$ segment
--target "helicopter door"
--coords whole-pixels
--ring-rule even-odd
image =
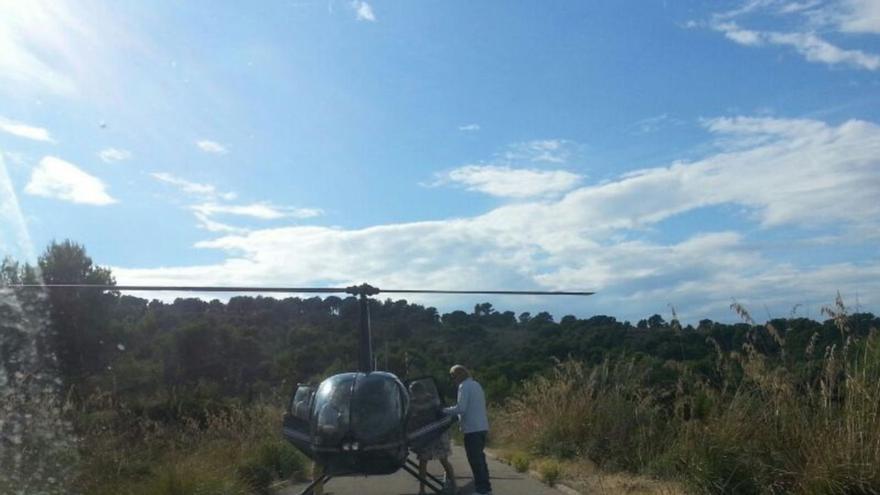
[[[288,410],[283,419],[283,429],[285,437],[299,449],[308,455],[311,453],[310,440],[310,412],[315,390],[312,386],[299,384],[291,399]]]
[[[310,417],[310,407],[315,391],[315,387],[308,385],[299,385],[292,399],[290,406],[291,415],[295,418],[308,424]]]
[[[407,424],[407,433],[410,447],[418,448],[434,440],[452,425],[455,421],[454,417],[442,413],[443,403],[442,396],[432,376],[408,381],[407,386],[410,396],[410,406]]]

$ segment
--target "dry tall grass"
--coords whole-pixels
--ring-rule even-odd
[[[742,351],[726,355],[719,351],[716,362],[724,384],[711,384],[690,374],[680,363],[665,363],[679,374],[675,387],[658,388],[651,384],[652,367],[633,359],[621,359],[592,368],[575,361],[559,363],[550,375],[533,379],[498,414],[496,437],[504,444],[515,445],[539,455],[582,456],[609,470],[627,470],[683,480],[697,493],[720,493],[880,494],[880,339],[875,332],[860,342],[849,333],[845,308],[839,304],[826,312],[836,321],[844,345],[828,347],[815,361],[821,372],[805,377],[762,355],[747,343]],[[773,328],[763,328],[784,348],[785,342]]]
[[[113,407],[82,415],[79,422],[83,433],[82,465],[75,486],[79,492],[100,495],[187,495],[191,494],[242,495],[253,493],[266,493],[268,485],[275,480],[304,474],[305,459],[279,437],[280,413],[276,408],[260,406],[230,408],[208,414],[198,420],[192,418],[171,424],[138,416],[130,416],[123,406],[117,404]]]

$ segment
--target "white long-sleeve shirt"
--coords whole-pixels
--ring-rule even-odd
[[[445,414],[459,416],[460,428],[463,433],[471,433],[475,432],[488,431],[489,427],[486,406],[484,391],[478,382],[469,377],[460,384],[458,390],[457,405],[443,409]]]

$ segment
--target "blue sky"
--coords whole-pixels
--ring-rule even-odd
[[[877,312],[880,304],[880,200],[880,0],[699,2],[456,2],[314,1],[268,2],[89,2],[0,0],[0,216],[0,250],[17,258],[34,259],[50,240],[69,238],[84,244],[98,263],[112,267],[120,283],[262,284],[279,285],[370,283],[390,288],[593,289],[600,293],[584,300],[495,299],[495,307],[587,316],[602,313],[632,319],[675,310],[688,321],[706,317],[730,320],[732,299],[752,307],[757,317],[786,315],[800,303],[800,314],[817,317],[839,290],[849,304]],[[413,300],[445,309],[472,307],[479,300],[429,297]]]

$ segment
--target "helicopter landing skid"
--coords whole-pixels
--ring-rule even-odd
[[[402,467],[405,471],[429,488],[434,494],[442,494],[444,491],[444,482],[430,473],[426,473],[426,478],[421,477],[418,470],[419,466],[416,462],[409,458],[407,458],[405,463]],[[333,476],[324,474],[317,479],[311,482],[299,495],[313,495],[316,486],[325,484],[331,480]]]
[[[313,495],[315,491],[313,491],[316,486],[326,484],[332,477],[326,474],[323,474],[317,479],[313,481],[298,495]]]
[[[401,467],[411,475],[426,486],[436,494],[440,494],[444,492],[444,484],[441,480],[429,473],[426,473],[427,478],[422,478],[418,470],[418,464],[408,457],[405,464]]]

